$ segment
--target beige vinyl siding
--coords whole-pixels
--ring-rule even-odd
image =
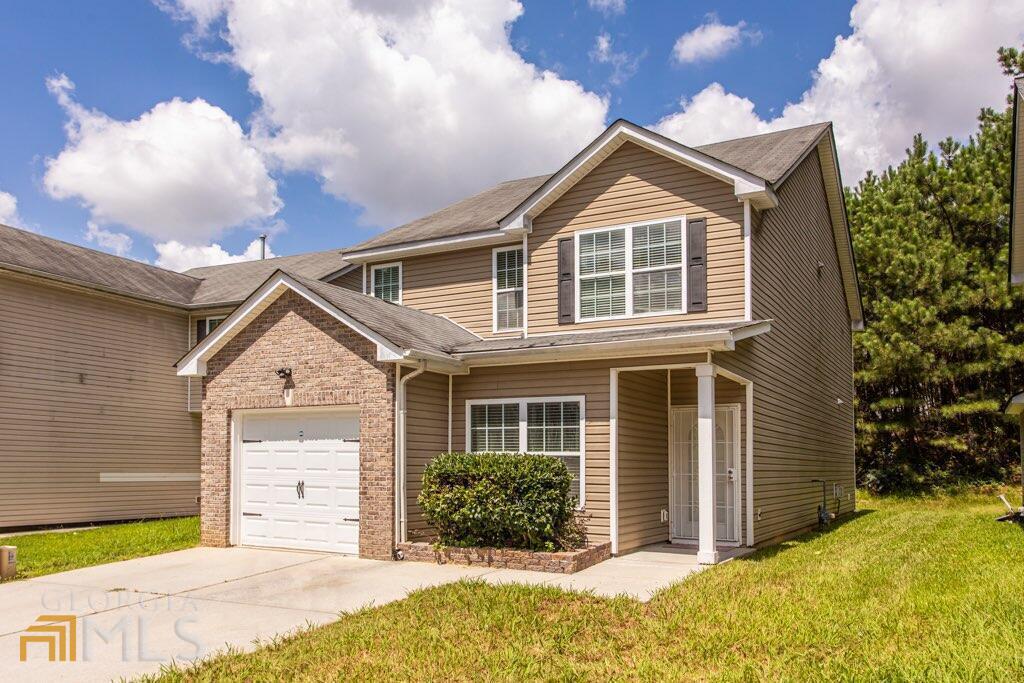
[[[773,320],[771,332],[739,343],[734,352],[714,354],[714,362],[755,381],[754,400],[754,507],[761,515],[755,520],[755,541],[759,544],[790,535],[816,524],[816,509],[820,499],[820,485],[810,481],[822,477],[829,482],[829,501],[832,505],[832,482],[840,483],[845,489],[841,512],[852,512],[855,480],[852,343],[849,318],[817,155],[811,153],[778,191],[780,207],[765,212],[755,224],[753,235],[753,317]]]
[[[191,349],[197,342],[197,322],[202,319],[213,317],[221,317],[229,315],[235,307],[220,307],[208,309],[191,311],[188,318],[188,348]],[[187,410],[198,415],[202,410],[202,379],[197,377],[189,377],[185,379],[187,387]]]
[[[431,539],[434,535],[424,517],[417,499],[422,488],[422,475],[427,464],[439,454],[447,450],[448,428],[448,375],[428,372],[413,378],[406,384],[407,458],[406,478],[407,506],[407,536],[410,541]],[[453,449],[461,451],[461,446],[453,443]],[[408,369],[402,374],[410,374]]]
[[[619,367],[702,362],[705,356],[676,356],[635,358],[474,368],[469,375],[453,376],[453,449],[466,449],[465,416],[465,401],[472,399],[485,399],[585,395],[585,514],[590,542],[609,541],[609,426],[610,368]],[[664,408],[666,404],[666,391],[663,383],[657,396],[649,397],[642,390],[631,394],[641,403],[655,402]],[[625,513],[620,491],[620,515]],[[620,410],[631,410],[620,401]],[[620,552],[625,552],[632,547],[620,546]],[[627,506],[633,500],[627,496]]]
[[[357,266],[329,282],[330,284],[359,292],[363,292],[363,284],[362,279],[363,271],[362,266]]]
[[[668,537],[668,524],[661,522],[661,511],[669,508],[668,417],[668,375],[666,370],[647,370],[620,373],[619,380],[618,448],[619,478],[619,552],[648,544],[666,541]],[[693,371],[678,371],[680,375],[686,372],[693,378]]]
[[[535,219],[529,241],[528,291],[530,333],[557,332],[671,322],[742,318],[744,314],[743,209],[729,184],[631,143],[625,143]],[[707,218],[708,284],[708,312],[559,325],[557,321],[557,243],[559,238],[571,236],[578,230],[671,217]]]
[[[186,381],[176,376],[172,364],[188,349],[188,314],[108,295],[102,295],[31,278],[0,276],[0,393],[4,397],[0,415],[0,528],[190,514],[198,512],[199,481],[173,482],[100,483],[100,473],[199,473],[199,420],[186,411]]]
[[[511,333],[493,334],[492,246],[402,258],[402,305],[444,316],[482,337],[507,336]],[[366,269],[368,280],[373,266],[368,264]],[[389,264],[395,261],[382,261]]]

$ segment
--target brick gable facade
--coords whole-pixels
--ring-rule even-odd
[[[295,292],[287,291],[208,360],[203,386],[201,537],[203,545],[222,546],[229,545],[230,515],[231,422],[233,410],[358,405],[360,409],[360,515],[359,538],[360,557],[392,560],[394,528],[394,365],[377,361],[375,345]],[[286,381],[277,376],[276,369],[292,368],[292,377]]]

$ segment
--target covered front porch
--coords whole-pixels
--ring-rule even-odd
[[[692,554],[697,564],[714,564],[732,556],[738,548],[753,545],[753,432],[752,428],[753,382],[710,361],[710,362],[611,368],[610,373],[610,532],[613,554],[622,555],[636,551]]]

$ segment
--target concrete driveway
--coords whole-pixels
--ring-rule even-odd
[[[601,595],[626,594],[646,601],[656,590],[682,579],[698,568],[691,555],[651,551],[615,558],[571,576],[531,572],[409,562],[385,562],[314,553],[244,548],[197,548],[98,566],[0,585],[0,680],[107,680],[158,672],[162,664],[208,656],[225,648],[252,649],[261,641],[307,626],[335,621],[341,613],[401,599],[414,590],[464,579],[551,585],[571,590],[589,590]],[[52,639],[56,653],[75,651],[77,661],[49,662],[47,642],[26,641],[27,662],[20,662],[20,648],[25,635]],[[28,633],[25,629],[36,622],[51,631]],[[71,644],[70,618],[61,615],[73,615],[75,643]],[[66,639],[62,649],[59,639],[61,632]]]

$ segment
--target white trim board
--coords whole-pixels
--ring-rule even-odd
[[[156,482],[200,482],[200,472],[99,472],[99,483],[133,483]]]

